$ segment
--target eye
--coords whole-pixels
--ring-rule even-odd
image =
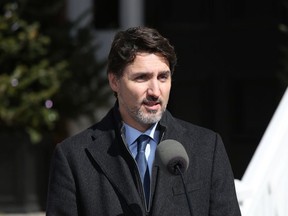
[[[164,72],[166,73],[161,73],[158,77],[159,80],[164,82],[164,80],[165,82],[168,78],[169,80],[170,74],[169,72]]]
[[[140,82],[146,81],[148,78],[146,74],[141,74],[135,77],[135,81]]]

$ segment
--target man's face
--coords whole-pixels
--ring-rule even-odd
[[[112,74],[109,74],[109,82],[113,91],[117,92],[120,113],[124,122],[133,127],[141,131],[144,131],[149,128],[151,124],[155,123],[161,119],[162,115],[166,108],[168,103],[171,86],[171,74],[168,61],[160,55],[147,53],[138,53],[133,63],[132,63],[124,69],[123,76],[119,79]]]

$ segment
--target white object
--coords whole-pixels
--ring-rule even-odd
[[[235,180],[236,190],[242,214],[242,216],[288,216],[288,88],[287,88],[270,122],[253,156],[241,180]]]

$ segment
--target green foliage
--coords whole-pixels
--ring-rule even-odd
[[[67,76],[67,62],[63,60],[51,63],[47,56],[48,48],[50,44],[50,38],[40,33],[40,27],[38,22],[28,23],[17,15],[17,4],[7,4],[4,9],[4,15],[0,15],[0,120],[1,126],[24,128],[29,134],[33,142],[38,142],[41,138],[42,129],[52,129],[58,118],[58,111],[48,104],[59,90],[61,85]]]
[[[99,108],[106,106],[111,92],[109,88],[106,76],[103,72],[106,62],[100,62],[94,57],[98,47],[91,22],[80,26],[81,21],[89,15],[89,11],[85,12],[75,21],[71,22],[64,17],[65,0],[19,0],[18,4],[10,4],[5,7],[0,20],[0,127],[24,129],[28,132],[33,142],[37,142],[41,140],[43,133],[49,130],[53,133],[58,133],[60,129],[65,131],[65,122],[70,119],[76,119],[80,116],[88,116],[91,120],[95,120],[95,112]]]
[[[85,11],[74,21],[70,21],[63,16],[65,9],[66,2],[63,0],[34,0],[19,0],[21,8],[21,16],[30,21],[36,20],[41,23],[43,32],[49,35],[51,39],[51,43],[49,51],[49,58],[54,61],[59,61],[65,58],[68,63],[69,77],[62,83],[61,88],[54,99],[54,105],[59,112],[62,119],[74,119],[84,115],[89,117],[89,119],[96,121],[95,116],[95,111],[99,108],[106,106],[108,97],[111,95],[106,76],[103,72],[106,62],[97,60],[95,54],[98,47],[97,41],[93,29],[92,23],[88,22],[83,25],[83,21],[89,16],[91,11]]]

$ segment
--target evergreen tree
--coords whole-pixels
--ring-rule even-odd
[[[107,104],[107,100],[111,93],[108,88],[106,76],[103,72],[106,62],[100,62],[94,57],[98,46],[96,42],[92,23],[88,23],[84,26],[78,25],[91,11],[87,11],[76,20],[72,22],[65,18],[65,1],[61,0],[20,0],[4,9],[2,4],[3,17],[1,16],[0,26],[1,30],[0,39],[0,62],[1,66],[0,73],[0,95],[1,99],[0,110],[1,126],[18,127],[25,126],[33,141],[39,141],[43,131],[48,129],[55,130],[55,125],[64,130],[63,124],[69,119],[76,119],[83,115],[95,120],[95,111]],[[14,18],[9,17],[12,13]]]
[[[2,130],[4,126],[16,129],[24,128],[29,134],[33,142],[40,142],[42,130],[52,129],[58,119],[58,113],[52,105],[52,99],[60,89],[62,83],[66,78],[68,74],[67,67],[67,63],[64,59],[52,62],[47,58],[48,50],[51,41],[48,36],[41,34],[38,22],[29,23],[19,17],[17,11],[19,6],[15,3],[13,4],[7,4],[3,9],[3,14],[0,18],[0,103],[0,121]]]

